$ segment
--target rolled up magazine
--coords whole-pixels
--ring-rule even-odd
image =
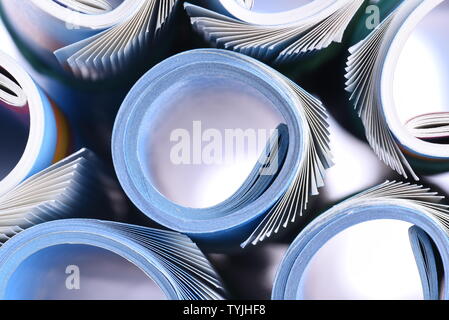
[[[162,291],[159,298],[191,300],[223,299],[224,290],[219,277],[207,259],[194,243],[186,236],[179,233],[114,222],[86,219],[68,219],[44,223],[28,229],[14,237],[0,248],[0,299],[24,299],[28,300],[53,299],[81,299],[87,295],[92,297],[92,293],[107,295],[112,286],[102,289],[102,281],[90,282],[90,277],[96,276],[100,279],[110,279],[111,283],[124,274],[129,275],[130,269],[135,268],[133,274],[137,282],[132,290],[138,290],[142,283],[153,283],[153,286],[144,286],[142,290],[143,297],[148,298],[154,287]],[[115,265],[122,264],[123,268],[115,269]],[[121,298],[131,294],[122,292]]]
[[[447,144],[448,130],[448,102],[446,88],[448,82],[447,45],[447,14],[449,10],[448,2],[441,0],[412,0],[401,2],[395,10],[386,18],[363,40],[350,49],[350,55],[347,61],[346,88],[364,125],[366,137],[373,149],[380,159],[404,177],[411,176],[418,181],[417,171],[428,173],[447,171],[449,167],[449,149]]]
[[[290,246],[282,261],[277,273],[272,294],[273,299],[305,299],[304,282],[304,275],[311,260],[321,247],[339,233],[357,224],[372,220],[389,219],[404,221],[413,224],[409,231],[409,237],[421,280],[424,299],[448,299],[449,295],[448,290],[449,280],[442,274],[447,272],[449,265],[449,257],[447,249],[449,242],[449,231],[448,227],[449,215],[448,206],[440,203],[444,197],[426,188],[414,184],[391,181],[387,181],[348,199],[336,205],[320,215],[302,230]]]
[[[69,131],[65,117],[36,84],[24,69],[13,59],[0,51],[0,146],[2,155],[0,159],[0,196],[11,190],[26,178],[43,170],[53,163],[68,155],[71,145]]]
[[[157,50],[157,46],[153,46],[155,40],[170,21],[174,9],[179,1],[175,0],[92,0],[88,1],[74,0],[6,0],[1,3],[1,10],[5,23],[17,42],[47,65],[57,69],[64,69],[76,78],[93,81],[103,80],[125,74],[138,67],[141,61],[152,54],[151,50]]]
[[[232,50],[249,55],[258,59],[279,64],[294,61],[311,52],[325,48],[334,42],[341,42],[345,31],[347,27],[364,2],[363,0],[350,0],[298,1],[265,1],[255,0],[251,1],[235,0],[214,0],[205,2],[206,8],[186,2],[184,6],[191,19],[192,26],[208,41],[215,46]]]
[[[256,244],[284,228],[306,209],[310,195],[316,195],[323,182],[325,170],[332,165],[329,143],[326,112],[320,101],[281,74],[252,58],[230,51],[215,49],[199,49],[179,54],[164,61],[152,69],[139,80],[123,102],[115,123],[112,142],[112,150],[115,169],[122,186],[129,197],[140,210],[155,221],[171,229],[184,233],[212,248],[231,246],[240,243],[243,247],[249,244]],[[178,120],[190,126],[193,121],[193,136],[202,127],[198,120],[211,110],[211,123],[218,117],[225,133],[234,128],[223,127],[227,120],[244,118],[250,109],[254,109],[254,118],[266,108],[279,115],[266,140],[260,140],[260,155],[250,165],[249,173],[239,172],[241,183],[227,199],[202,208],[196,208],[173,201],[166,195],[152,172],[150,162],[161,155],[164,160],[162,165],[174,163],[160,180],[172,175],[171,184],[181,184],[185,178],[173,174],[184,161],[193,158],[193,163],[218,154],[226,156],[226,150],[234,150],[234,145],[222,152],[222,146],[227,146],[227,140],[221,143],[221,132],[213,128],[203,134],[203,141],[179,139],[190,135],[184,128],[164,127],[177,111],[183,116]],[[187,140],[188,151],[160,147],[178,141]],[[189,175],[188,188],[193,189],[199,177]],[[221,175],[221,190],[229,183],[228,174]],[[237,131],[250,136],[254,128],[237,129]],[[199,156],[197,151],[206,141],[211,142]],[[178,154],[182,151],[183,155],[177,164]],[[198,112],[194,111],[201,105],[205,107]],[[230,110],[228,114],[218,115],[223,111]],[[208,189],[200,192],[207,195]]]

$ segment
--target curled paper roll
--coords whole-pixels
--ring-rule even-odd
[[[0,197],[4,194],[32,175],[46,168],[56,161],[61,159],[68,154],[70,144],[67,124],[63,115],[51,102],[44,93],[35,83],[32,79],[16,61],[0,51],[0,154]]]
[[[0,248],[0,299],[42,299],[50,296],[54,297],[54,293],[61,289],[67,292],[65,285],[65,272],[67,264],[79,268],[80,278],[79,291],[83,291],[83,272],[88,272],[83,268],[94,268],[94,266],[83,266],[72,264],[82,261],[75,255],[68,255],[57,249],[63,247],[66,252],[81,254],[90,250],[102,249],[119,256],[138,268],[158,285],[168,299],[184,299],[188,300],[207,299],[222,299],[223,288],[220,279],[204,255],[189,238],[178,233],[107,221],[84,219],[68,219],[44,223],[26,230],[11,239]],[[109,265],[103,273],[111,271],[113,266]],[[60,282],[54,281],[62,274],[63,278]],[[32,269],[27,268],[31,263]],[[51,277],[46,279],[50,272]]]
[[[448,76],[447,53],[447,20],[446,15],[449,11],[448,3],[441,0],[405,0],[391,13],[363,40],[351,48],[346,70],[346,90],[352,93],[350,97],[364,125],[367,139],[379,158],[397,172],[405,177],[411,176],[418,181],[415,170],[432,173],[449,170],[449,149],[447,143],[448,131],[447,94],[445,88]]]
[[[313,51],[328,47],[332,42],[341,42],[346,28],[364,2],[363,0],[342,0],[301,2],[287,1],[272,1],[214,0],[205,4],[210,10],[186,2],[185,7],[195,29],[207,40],[216,46],[246,54],[262,60],[273,62],[279,64],[293,61]]]
[[[304,299],[303,277],[308,264],[321,247],[328,241],[342,231],[352,226],[366,221],[382,219],[391,219],[405,221],[414,225],[409,231],[411,244],[420,275],[425,299],[440,299],[439,287],[444,287],[441,298],[445,299],[449,298],[448,286],[449,280],[441,275],[439,270],[444,270],[445,275],[449,269],[449,254],[447,250],[449,243],[449,231],[448,227],[449,217],[448,205],[438,203],[444,198],[429,190],[413,184],[388,181],[380,185],[367,190],[336,205],[311,222],[297,237],[290,246],[278,270],[272,293],[272,299]],[[438,255],[441,259],[443,269],[439,269]]]
[[[7,0],[0,3],[5,22],[14,37],[36,56],[46,64],[56,68],[59,64],[71,74],[77,78],[94,81],[108,79],[135,69],[156,47],[151,45],[170,20],[178,0],[93,0],[89,1],[73,0]]]
[[[332,165],[329,144],[327,114],[320,101],[284,76],[255,59],[230,51],[214,49],[201,49],[186,52],[167,59],[146,73],[135,85],[124,101],[115,122],[112,143],[112,150],[115,169],[121,184],[127,194],[137,207],[153,220],[171,229],[184,233],[212,247],[226,247],[243,241],[242,246],[258,243],[286,226],[306,209],[309,195],[318,194],[318,188],[322,186],[325,169]],[[174,203],[159,192],[147,168],[149,157],[156,156],[148,146],[152,137],[158,137],[153,125],[164,121],[163,112],[167,112],[174,93],[179,96],[184,87],[191,89],[182,91],[185,97],[177,100],[176,104],[182,108],[184,101],[192,100],[191,95],[200,95],[201,91],[194,88],[204,88],[211,84],[216,84],[215,90],[220,90],[228,81],[233,83],[233,94],[243,94],[247,90],[263,97],[282,116],[284,123],[279,123],[275,134],[271,138],[262,155],[247,179],[235,193],[225,201],[209,208],[191,208]],[[209,95],[206,102],[210,104],[219,103]],[[241,104],[242,112],[250,105]]]

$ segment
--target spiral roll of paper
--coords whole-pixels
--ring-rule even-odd
[[[202,49],[185,52],[166,60],[152,69],[138,81],[126,98],[118,114],[113,133],[112,150],[115,169],[124,190],[141,211],[157,222],[171,229],[188,234],[194,238],[212,244],[224,246],[230,243],[247,239],[242,245],[250,243],[256,244],[288,224],[306,208],[310,194],[317,194],[319,187],[323,185],[323,173],[331,164],[326,112],[320,101],[276,71],[249,57],[228,51],[213,49]],[[197,81],[222,82],[226,80],[238,82],[236,93],[247,86],[266,97],[283,117],[286,122],[278,124],[277,135],[272,137],[265,150],[267,157],[262,156],[247,179],[236,193],[225,201],[210,208],[194,209],[178,205],[169,200],[158,191],[147,172],[145,144],[156,132],[148,132],[152,122],[161,121],[159,115],[169,103],[161,97],[169,96],[169,89],[185,84],[196,85]],[[265,173],[266,169],[277,167],[271,172]]]
[[[290,246],[278,270],[272,293],[272,299],[304,299],[303,279],[304,273],[310,261],[322,246],[328,241],[342,231],[352,226],[366,221],[382,219],[391,219],[403,221],[413,224],[409,231],[410,240],[420,276],[425,299],[449,299],[448,287],[449,280],[441,275],[443,271],[445,275],[449,269],[449,255],[446,249],[449,244],[449,231],[448,227],[449,217],[448,206],[438,202],[445,198],[420,186],[407,183],[387,182],[367,190],[338,204],[319,216],[303,229]],[[439,268],[439,256],[442,263],[442,269]],[[440,296],[439,287],[444,288]]]
[[[31,175],[35,174],[68,155],[71,145],[68,127],[65,117],[36,84],[23,68],[14,60],[0,51],[0,119],[1,129],[0,146],[2,155],[0,161],[0,196],[9,191]]]
[[[351,94],[350,99],[354,104],[364,126],[367,139],[373,149],[381,160],[404,177],[412,176],[416,181],[419,179],[415,171],[435,173],[449,170],[449,149],[446,142],[448,134],[447,99],[444,88],[447,83],[447,20],[445,16],[449,9],[448,3],[441,0],[412,0],[401,2],[395,10],[391,13],[363,40],[350,49],[350,55],[347,61],[346,88]]]
[[[42,299],[60,289],[66,290],[64,280],[59,283],[53,280],[58,278],[58,266],[80,261],[76,255],[67,255],[72,247],[79,256],[90,250],[103,249],[95,251],[98,259],[105,251],[120,256],[139,269],[161,289],[166,298],[176,300],[222,299],[224,291],[218,276],[204,255],[189,238],[178,233],[107,221],[84,219],[69,219],[44,223],[26,230],[11,239],[0,248],[0,299]],[[83,289],[83,266],[69,265],[80,268],[81,284],[79,290]],[[48,272],[52,281],[45,281]],[[60,271],[64,276],[65,266]],[[66,250],[60,251],[61,245]],[[27,267],[33,265],[32,271]]]

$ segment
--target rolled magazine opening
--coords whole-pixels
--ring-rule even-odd
[[[449,242],[447,224],[449,220],[448,206],[441,201],[445,198],[423,186],[406,183],[391,181],[387,181],[382,184],[372,187],[337,204],[316,218],[302,230],[290,246],[277,272],[272,294],[272,299],[304,299],[308,295],[313,295],[306,291],[311,288],[304,285],[304,279],[310,263],[316,255],[329,241],[342,232],[366,222],[392,220],[413,225],[408,230],[410,244],[413,252],[415,263],[420,277],[423,298],[428,300],[447,299],[449,295],[449,282],[447,276],[449,268],[449,255],[446,249]],[[398,257],[394,255],[388,259],[390,264]],[[396,266],[390,265],[388,271],[395,270]],[[389,250],[394,247],[387,244],[384,246]],[[383,241],[382,234],[378,234],[379,241]],[[410,256],[402,258],[410,260]],[[397,231],[392,234],[397,237]],[[349,254],[356,253],[356,249]],[[406,227],[402,224],[401,228]]]
[[[163,300],[167,298],[158,285],[141,270],[126,259],[110,251],[98,247],[80,244],[61,244],[49,247],[32,254],[21,263],[9,279],[5,292],[4,299],[23,300],[67,300],[130,299]]]
[[[396,8],[364,39],[349,49],[346,72],[346,90],[351,93],[350,98],[363,124],[367,140],[378,157],[386,164],[406,178],[410,176],[416,180],[420,180],[415,170],[425,174],[448,171],[449,149],[444,141],[448,135],[448,111],[431,113],[442,109],[447,110],[446,93],[442,99],[439,87],[447,82],[447,66],[438,55],[442,53],[446,57],[444,46],[446,36],[439,29],[445,25],[445,18],[442,14],[447,11],[447,3],[442,0],[411,0],[400,2]],[[413,117],[419,107],[421,115]]]
[[[149,125],[139,136],[139,155],[145,172],[159,192],[172,202],[185,207],[196,208],[204,208],[216,205],[231,197],[246,180],[257,163],[276,127],[285,121],[271,100],[249,82],[230,75],[224,76],[214,73],[207,74],[203,71],[199,74],[192,74],[164,90],[148,107],[160,111],[154,119],[143,120]]]
[[[141,203],[143,210],[157,220],[166,221],[170,216],[170,228],[186,230],[203,230],[211,227],[205,221],[218,219],[232,225],[243,219],[248,219],[247,215],[256,208],[260,209],[267,200],[271,203],[287,188],[286,181],[291,181],[294,174],[293,168],[301,162],[300,150],[304,147],[305,131],[297,126],[298,116],[295,109],[287,106],[290,102],[279,89],[278,85],[269,82],[268,73],[253,73],[251,65],[239,56],[234,57],[235,54],[217,50],[194,50],[166,60],[151,70],[139,80],[122,105],[114,127],[113,148],[116,168],[120,177],[129,175],[134,186],[140,185],[149,192],[133,192],[133,187],[125,185],[125,190],[130,193],[131,198],[144,197],[136,203]],[[185,112],[182,107],[191,105],[196,109],[189,115],[182,118],[185,128],[192,128],[202,105],[211,108],[223,107],[224,99],[234,99],[243,95],[247,95],[247,103],[232,106],[227,104],[225,112],[230,124],[248,111],[247,119],[262,107],[262,111],[270,110],[273,116],[279,115],[268,123],[270,128],[277,125],[280,118],[288,119],[288,132],[283,131],[287,140],[295,132],[295,140],[290,142],[288,150],[280,146],[278,152],[288,152],[278,159],[286,158],[286,165],[282,165],[282,161],[270,177],[278,177],[254,195],[251,201],[247,199],[242,207],[232,205],[237,199],[232,202],[222,201],[217,207],[195,208],[181,206],[164,197],[153,183],[159,181],[149,176],[148,160],[152,154],[158,152],[157,144],[170,146],[167,140],[167,133],[159,139],[161,133],[154,129],[168,124],[168,129],[162,131],[171,131],[174,126],[165,121],[167,109],[171,105],[176,105],[180,112],[168,117],[180,116]],[[202,154],[195,154],[198,148],[192,141],[189,161],[202,163]],[[177,145],[172,150],[163,152],[162,156],[173,155],[177,158],[182,155]],[[180,102],[172,93],[184,92],[190,97]],[[225,117],[216,118],[211,111],[211,119],[217,126]],[[128,158],[126,167],[122,169],[119,161],[124,155]],[[175,165],[181,168],[183,159],[174,159]],[[175,144],[182,140],[177,139],[183,135],[173,134]],[[250,177],[245,175],[239,179],[249,182]],[[252,186],[244,184],[239,190],[242,196],[243,186]],[[192,94],[186,91],[195,88]],[[200,103],[194,99],[205,99]],[[221,100],[211,100],[212,96]],[[196,181],[188,181],[192,186]],[[254,118],[251,124],[257,124]],[[151,146],[156,146],[156,150],[152,150]],[[256,165],[263,164],[257,160]],[[183,222],[174,222],[178,219]]]
[[[383,67],[381,77],[381,100],[386,120],[391,131],[405,150],[412,152],[415,156],[437,160],[446,160],[449,156],[449,149],[447,145],[447,118],[446,114],[449,110],[449,96],[445,89],[449,81],[449,64],[447,60],[448,37],[445,31],[448,25],[446,16],[449,11],[449,5],[446,1],[436,0],[429,0],[421,3],[407,15],[394,36],[388,50]]]
[[[209,240],[206,244],[214,246],[216,241],[222,246],[244,240],[250,230],[258,225],[263,229],[262,236],[252,239],[256,243],[280,225],[286,226],[304,211],[310,195],[316,194],[323,183],[324,170],[331,165],[327,125],[327,115],[320,101],[279,73],[254,59],[230,51],[213,49],[202,49],[189,51],[167,59],[146,73],[135,85],[122,104],[114,126],[112,150],[115,169],[124,190],[140,210],[156,221],[174,230],[189,234],[197,240]],[[234,173],[239,176],[232,188],[228,181],[232,175],[221,170],[217,176],[217,188],[203,184],[203,193],[208,197],[198,207],[186,206],[187,200],[174,202],[160,181],[180,181],[182,172],[188,172],[182,167],[183,163],[206,164],[206,169],[218,159],[238,157],[246,153],[253,157],[244,170],[237,167]],[[155,164],[154,159],[160,156],[166,161],[169,154],[171,162],[181,168],[166,171],[171,178],[153,176],[154,169],[161,166],[162,160]],[[194,171],[186,175],[183,189],[191,188],[206,176],[197,176]],[[216,190],[230,188],[214,199]],[[220,152],[227,147],[231,150],[230,154]],[[174,145],[170,146],[168,138],[173,138]],[[237,147],[243,145],[243,154]],[[226,129],[232,129],[228,137]],[[315,170],[308,170],[310,164]],[[248,146],[251,152],[245,152]],[[147,162],[152,158],[153,164]]]
[[[88,219],[62,219],[39,224],[21,232],[5,243],[0,249],[0,298],[5,299],[80,299],[84,298],[133,299],[165,298],[176,300],[196,300],[223,299],[224,290],[219,277],[204,255],[188,237],[179,233],[114,222]],[[128,279],[127,284],[131,288],[126,288],[123,279]],[[110,288],[106,287],[108,283],[114,285]]]
[[[306,268],[302,282],[303,299],[310,300],[344,300],[348,299],[363,300],[401,300],[405,299],[410,300],[423,299],[420,277],[408,236],[408,230],[412,225],[403,221],[382,219],[358,224],[341,231],[322,246],[313,257]]]
[[[10,93],[10,98],[0,100],[0,122],[2,126],[2,138],[0,138],[2,148],[11,147],[7,152],[2,152],[1,163],[6,166],[0,172],[0,195],[5,193],[31,175],[49,166],[54,159],[57,146],[57,128],[56,119],[50,102],[26,72],[11,58],[0,51],[0,66],[2,83],[6,83],[6,92]],[[16,100],[17,95],[24,95],[21,104]]]
[[[0,154],[3,154],[0,158],[0,181],[6,177],[15,167],[20,160],[26,147],[29,136],[30,121],[29,116],[29,109],[27,105],[11,105],[20,94],[6,85],[9,83],[8,79],[14,83],[12,84],[17,84],[10,74],[5,70],[0,68],[0,77],[4,77],[5,81],[4,80],[5,85],[0,85],[0,89],[5,95],[5,99],[0,99]],[[21,91],[20,86],[17,90]]]
[[[449,94],[447,90],[449,83],[449,36],[446,31],[449,27],[447,16],[449,12],[449,2],[443,2],[429,12],[413,29],[403,47],[399,56],[394,76],[393,85],[394,104],[401,122],[406,126],[411,134],[420,139],[435,143],[448,143],[449,129]],[[434,120],[432,125],[432,117]]]

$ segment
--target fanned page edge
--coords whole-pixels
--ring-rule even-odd
[[[347,4],[334,12],[314,21],[310,19],[300,22],[283,25],[273,26],[257,25],[238,20],[192,4],[188,2],[184,3],[184,7],[190,17],[191,24],[197,32],[201,34],[206,41],[211,42],[216,46],[232,50],[249,55],[262,60],[271,60],[278,64],[286,63],[298,59],[304,54],[308,52],[324,49],[334,42],[341,42],[345,30],[356,13],[363,4],[363,0],[348,0]],[[323,30],[327,31],[317,37],[313,37],[314,33]],[[332,22],[338,22],[330,28],[324,29]],[[231,44],[235,39],[239,39],[239,45]],[[301,48],[296,48],[301,42],[305,42]],[[250,40],[245,41],[245,37]]]
[[[439,222],[449,236],[449,205],[440,203],[445,197],[421,185],[408,182],[396,181],[390,181],[388,180],[383,183],[368,189],[334,206],[332,210],[338,210],[371,202],[384,201],[408,207],[412,207],[421,211],[434,220]]]
[[[298,110],[304,114],[306,121],[303,125],[307,126],[309,134],[307,148],[304,152],[304,161],[295,174],[295,179],[286,192],[270,210],[265,215],[261,222],[252,233],[241,245],[242,249],[250,244],[255,245],[271,237],[272,234],[278,233],[281,227],[286,228],[291,223],[295,221],[297,215],[302,216],[307,207],[310,195],[316,195],[319,193],[318,189],[324,185],[324,171],[333,165],[330,147],[330,134],[328,129],[329,125],[327,121],[328,117],[327,112],[321,101],[314,97],[299,86],[287,78],[280,75],[283,80],[289,86],[296,97]]]
[[[310,52],[326,48],[334,42],[339,43],[343,40],[344,33],[352,19],[363,4],[363,1],[353,1],[347,3],[345,6],[339,9],[333,14],[322,20],[313,27],[305,32],[303,36],[281,51],[275,61],[276,64],[281,64],[291,62]]]
[[[395,19],[404,7],[404,2],[391,13],[364,39],[349,49],[349,53],[345,77],[347,80],[345,90],[351,93],[350,99],[354,104],[354,106],[365,128],[365,134],[368,141],[373,150],[382,162],[404,177],[408,179],[408,172],[416,182],[420,180],[403,153],[389,128],[380,104],[380,89],[377,82],[380,76],[382,66],[386,51],[391,39],[388,33],[390,24],[395,23]]]
[[[223,300],[226,293],[220,277],[204,254],[192,240],[187,236],[177,232],[166,230],[162,230],[138,226],[106,221],[99,221],[103,224],[124,235],[149,250],[160,259],[160,263],[166,267],[168,273],[170,273],[176,284],[174,287],[180,299],[187,300],[196,300],[200,299],[205,300]]]
[[[30,199],[24,198],[21,205],[16,202],[12,208],[0,208],[0,225],[2,228],[0,239],[0,244],[19,232],[38,223],[53,220],[52,217],[63,218],[71,217],[73,209],[69,202],[73,201],[72,196],[76,194],[78,189],[82,187],[79,180],[84,178],[83,173],[91,167],[95,165],[96,158],[90,150],[86,149],[81,150],[58,162],[46,169],[32,176],[24,181],[16,187],[0,197],[0,205],[17,198],[17,192],[43,177],[47,179],[47,184],[49,179],[58,180],[59,174],[58,169],[62,167],[72,167],[67,169],[64,175],[70,177],[68,181],[64,184],[57,183],[54,191],[49,193],[49,198],[45,197],[39,201],[39,196],[35,194],[35,202],[29,203]],[[52,176],[52,172],[58,172],[57,176]],[[85,162],[85,167],[80,163]],[[4,232],[7,228],[10,232]],[[48,190],[42,189],[44,193]],[[6,216],[10,217],[5,220]]]
[[[165,28],[180,0],[147,0],[142,3],[142,6],[135,14],[111,27],[92,36],[59,49],[54,52],[55,57],[63,68],[71,72],[74,77],[86,80],[94,81],[104,79],[111,76],[115,76],[132,65],[134,60],[139,60],[145,47],[156,40]],[[117,35],[119,30],[135,30],[133,37],[124,39]],[[111,46],[108,40],[115,39],[115,43]],[[143,16],[148,17],[148,19],[142,19]],[[151,12],[145,12],[147,8]]]

